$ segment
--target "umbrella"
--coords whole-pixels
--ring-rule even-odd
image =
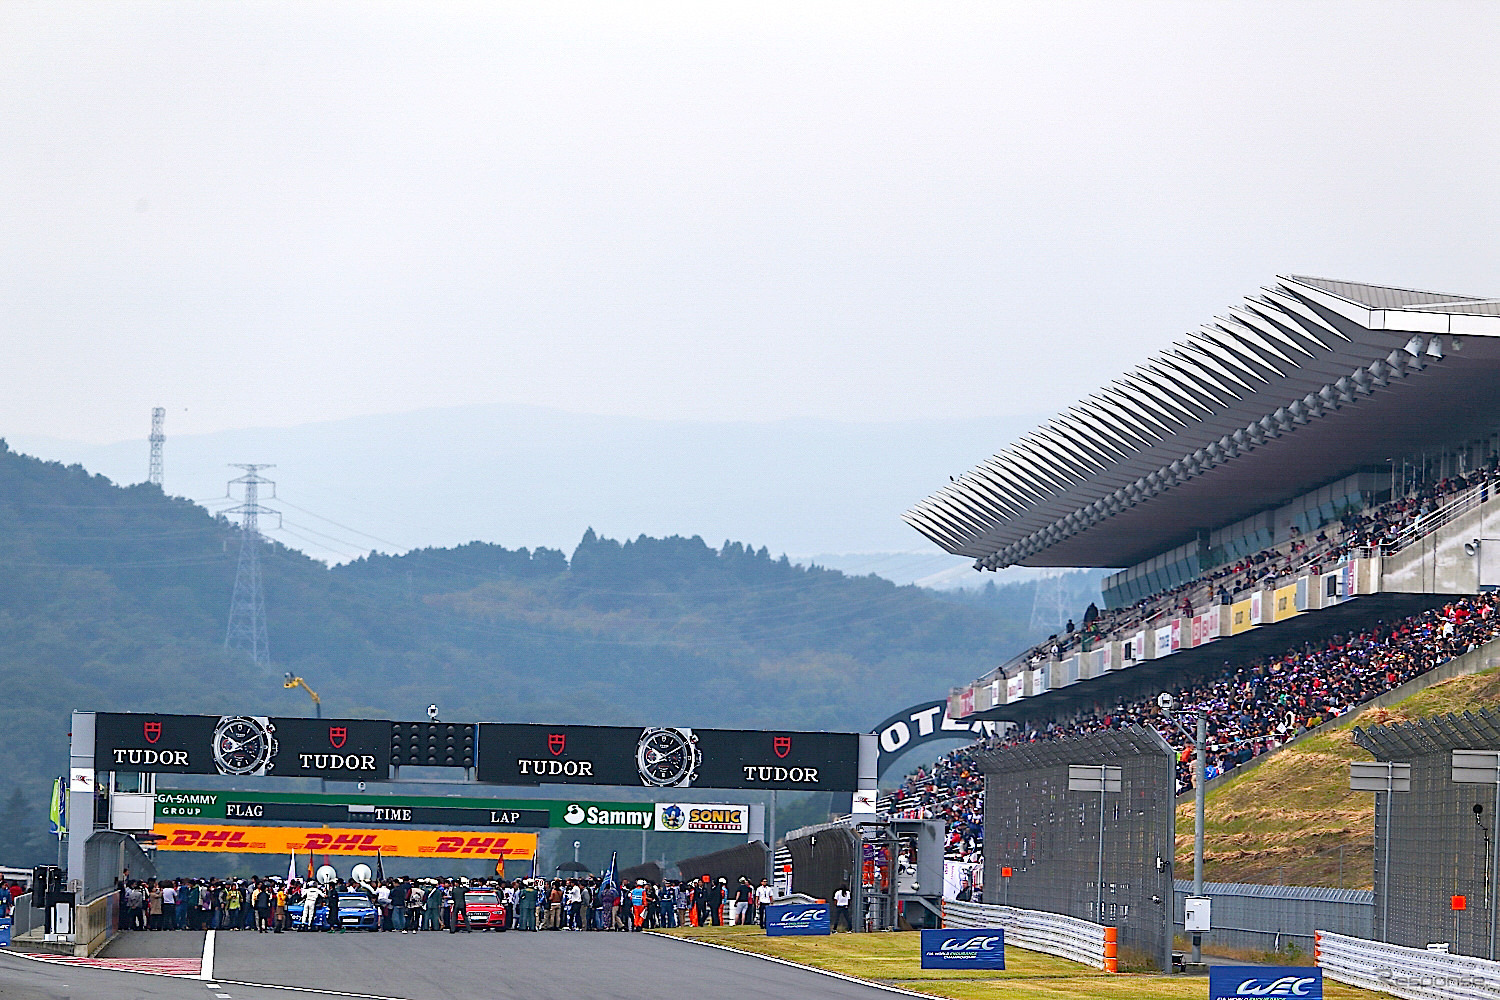
[[[591,869],[586,865],[580,862],[574,861],[566,861],[556,866],[555,871],[560,872],[570,872],[591,873]]]

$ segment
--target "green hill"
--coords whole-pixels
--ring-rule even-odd
[[[0,798],[0,855],[10,864],[47,858],[42,805],[50,777],[65,768],[70,709],[301,714],[309,707],[302,692],[282,690],[282,671],[298,672],[318,689],[330,716],[421,718],[428,703],[441,704],[445,719],[866,729],[895,709],[946,691],[1023,647],[1033,599],[1030,586],[1002,587],[962,599],[790,562],[738,542],[711,547],[698,538],[609,540],[587,533],[574,552],[513,550],[482,543],[395,556],[375,554],[334,569],[274,542],[262,550],[273,667],[263,671],[223,644],[240,540],[237,528],[184,499],[166,497],[154,486],[119,487],[78,467],[47,463],[10,451],[0,442],[0,757],[7,780]]]
[[[1371,758],[1353,742],[1353,728],[1493,707],[1500,702],[1500,670],[1490,670],[1433,684],[1390,707],[1355,711],[1274,755],[1259,766],[1207,792],[1205,806],[1205,878],[1212,881],[1359,888],[1372,888],[1374,795],[1349,790],[1349,762]],[[1193,806],[1190,800],[1177,808],[1177,877],[1192,877]]]

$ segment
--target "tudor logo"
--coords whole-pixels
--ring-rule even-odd
[[[148,721],[143,724],[144,737],[148,743],[155,744],[159,739],[162,733],[162,724],[158,721]]]
[[[549,734],[547,741],[548,750],[554,757],[562,754],[564,750],[566,741],[566,734],[560,733]]]
[[[777,736],[773,738],[773,751],[778,758],[785,758],[791,751],[792,742],[790,736]]]
[[[335,749],[339,749],[344,746],[347,738],[347,727],[343,726],[331,726],[329,729],[329,741],[331,746]]]

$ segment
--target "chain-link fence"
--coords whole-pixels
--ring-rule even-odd
[[[1117,927],[1122,965],[1170,968],[1175,812],[1174,753],[1155,731],[1132,726],[1079,737],[976,752],[977,763],[986,776],[984,832],[985,902],[1059,913]],[[1104,765],[1120,767],[1120,792],[1069,792],[1069,765]]]
[[[1373,938],[1408,947],[1422,948],[1431,943],[1447,943],[1452,953],[1496,959],[1494,896],[1491,875],[1500,785],[1456,783],[1452,780],[1452,750],[1500,750],[1500,716],[1483,710],[1376,727],[1355,728],[1355,742],[1379,760],[1411,764],[1411,791],[1376,792]]]

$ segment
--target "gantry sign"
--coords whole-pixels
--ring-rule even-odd
[[[459,724],[267,717],[244,715],[208,716],[128,713],[94,713],[92,758],[93,770],[270,777],[305,777],[368,782],[392,780],[405,765],[463,767],[482,783],[518,786],[550,784],[855,792],[861,786],[861,742],[873,744],[873,738],[851,733],[725,730],[676,727],[553,726],[524,724]]]

